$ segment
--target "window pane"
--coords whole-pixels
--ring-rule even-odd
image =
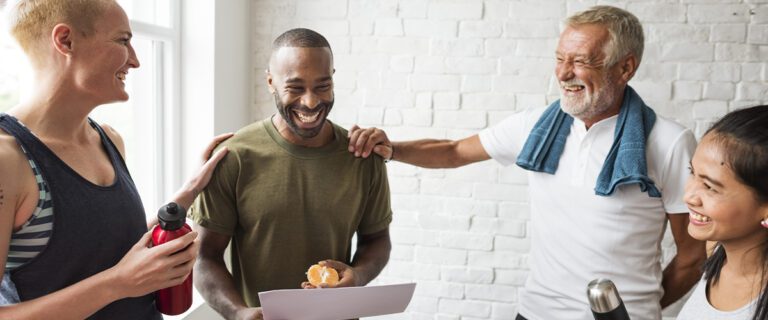
[[[0,112],[4,112],[14,106],[19,102],[21,93],[25,90],[32,74],[28,61],[24,54],[13,41],[10,36],[2,35],[0,38],[0,57],[4,57],[0,61]]]
[[[161,175],[159,168],[160,161],[157,149],[162,140],[162,132],[158,132],[156,124],[159,120],[156,114],[161,106],[157,105],[157,95],[163,94],[155,89],[161,87],[157,82],[157,74],[160,62],[155,59],[155,47],[162,44],[158,42],[135,36],[132,42],[141,65],[139,69],[130,69],[126,82],[126,89],[130,97],[127,102],[117,103],[98,107],[92,112],[91,117],[98,122],[108,124],[117,130],[124,140],[126,151],[126,161],[133,179],[138,189],[148,216],[154,216],[160,204],[157,198],[162,187]]]
[[[172,27],[171,2],[174,0],[153,0],[149,1],[145,0],[118,0],[118,2],[123,8],[132,21],[137,21],[167,27]]]

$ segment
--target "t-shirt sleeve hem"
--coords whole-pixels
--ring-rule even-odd
[[[358,233],[361,235],[367,235],[379,232],[387,228],[390,224],[392,220],[392,215],[390,211],[390,214],[383,220],[373,225],[358,229]]]
[[[665,212],[668,214],[688,214],[689,212],[687,207],[672,207],[670,208],[665,208]]]
[[[194,216],[191,217],[191,219],[198,225],[215,232],[218,233],[229,236],[232,236],[234,233],[232,229],[214,223],[209,220]]]

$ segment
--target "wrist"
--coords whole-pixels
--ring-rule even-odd
[[[130,297],[130,295],[126,289],[126,284],[120,277],[119,271],[115,266],[98,274],[96,279],[98,288],[97,292],[101,292],[99,296],[108,298],[106,300],[110,303],[122,299]]]
[[[190,208],[200,191],[191,186],[186,185],[176,193],[171,200],[171,202],[174,202],[185,209]]]

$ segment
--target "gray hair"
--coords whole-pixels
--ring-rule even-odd
[[[642,26],[636,16],[629,12],[620,8],[609,6],[594,6],[586,10],[575,14],[567,18],[564,23],[568,26],[576,26],[588,24],[598,24],[606,26],[610,34],[610,38],[604,49],[606,55],[605,66],[610,67],[629,54],[634,55],[638,61],[638,66],[642,58],[644,47],[644,35]]]

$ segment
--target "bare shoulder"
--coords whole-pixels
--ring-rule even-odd
[[[112,141],[118,149],[121,154],[122,157],[125,158],[125,146],[122,137],[114,128],[107,124],[99,124],[107,135]]]
[[[27,159],[17,143],[15,138],[4,131],[0,130],[0,162],[3,164],[0,168],[0,204],[0,211],[14,213],[21,200],[28,198],[24,195],[31,186],[26,185],[31,182],[33,187],[35,181]]]
[[[27,163],[26,158],[19,146],[14,137],[4,131],[0,130],[0,163],[4,163],[0,168],[0,185],[8,185],[14,183],[19,180],[20,174],[21,173],[19,169]]]

